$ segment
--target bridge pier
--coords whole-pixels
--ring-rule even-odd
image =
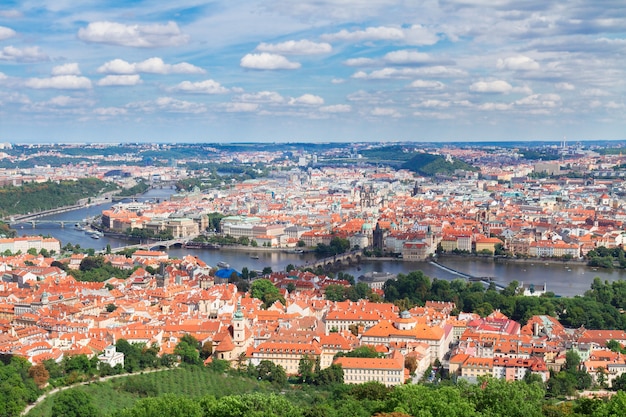
[[[32,221],[30,222],[33,229],[37,228],[36,227],[36,222],[34,221]]]

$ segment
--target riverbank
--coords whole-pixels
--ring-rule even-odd
[[[472,254],[438,254],[435,258],[440,260],[453,259],[472,259],[490,261],[498,263],[536,264],[557,265],[564,265],[568,264],[580,266],[587,266],[587,260],[571,259],[545,258],[516,258],[501,256],[478,255]]]

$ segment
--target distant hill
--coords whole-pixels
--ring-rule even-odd
[[[424,176],[434,176],[437,174],[453,174],[455,170],[477,171],[477,168],[465,162],[455,158],[452,158],[452,162],[447,161],[444,156],[425,153],[419,153],[414,156],[403,164],[401,168],[406,169]]]

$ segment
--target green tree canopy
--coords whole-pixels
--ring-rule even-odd
[[[101,415],[100,411],[93,403],[92,397],[79,389],[74,388],[60,392],[54,398],[54,402],[52,408],[51,417],[100,417]]]
[[[267,308],[271,306],[275,301],[279,300],[283,303],[285,302],[284,297],[280,293],[279,289],[270,281],[266,279],[259,279],[254,281],[253,281],[250,287],[250,293],[253,298],[260,299],[263,303],[263,308]]]

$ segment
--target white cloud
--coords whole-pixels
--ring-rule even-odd
[[[183,81],[173,88],[173,90],[177,91],[193,93],[212,94],[221,94],[229,92],[229,90],[221,85],[221,84],[211,79],[206,80],[198,82]]]
[[[417,104],[416,107],[433,108],[446,108],[450,106],[450,102],[440,100],[433,99],[429,100],[425,100],[420,103]]]
[[[16,48],[12,46],[5,46],[0,52],[0,60],[20,62],[35,62],[48,61],[49,57],[45,53],[41,52],[37,46],[33,47],[27,47],[22,49]]]
[[[388,68],[388,69],[381,70],[375,71],[369,74],[364,71],[359,71],[353,74],[351,78],[360,79],[382,79],[391,78],[392,75],[396,73],[395,69]]]
[[[432,57],[428,54],[415,51],[405,50],[400,50],[387,53],[382,58],[378,59],[367,58],[363,57],[359,58],[352,58],[344,61],[344,65],[355,67],[360,66],[360,67],[367,66],[400,65],[398,66],[407,65],[424,65],[432,62]]]
[[[75,106],[84,105],[85,101],[82,99],[75,98],[67,96],[57,96],[50,99],[46,104],[57,107],[71,107]]]
[[[90,89],[92,86],[91,82],[88,78],[74,75],[61,75],[57,76],[54,76],[50,78],[32,78],[27,80],[24,84],[28,87],[36,89],[44,89],[48,88],[55,89]]]
[[[108,75],[103,78],[97,82],[97,85],[102,86],[130,86],[137,85],[142,83],[140,76],[136,74],[131,75]]]
[[[448,120],[453,119],[457,117],[449,112],[415,112],[414,111],[413,116],[426,119],[433,120],[431,119],[444,120]]]
[[[601,97],[608,96],[611,94],[606,91],[601,89],[595,88],[590,88],[592,89],[587,89],[582,92],[582,95],[586,97]]]
[[[78,63],[68,63],[59,66],[55,66],[50,73],[54,76],[65,75],[80,75],[81,73],[80,69],[79,68]]]
[[[536,70],[540,68],[540,64],[533,59],[526,56],[520,55],[518,56],[510,57],[502,59],[501,58],[497,60],[497,68],[501,69],[517,71],[525,71]]]
[[[292,40],[275,44],[262,43],[257,46],[256,51],[287,55],[309,55],[329,53],[332,51],[332,46],[328,43],[318,43],[306,40],[295,41]]]
[[[384,68],[380,70],[373,71],[369,74],[363,71],[360,71],[352,75],[352,78],[359,79],[373,80],[390,79],[402,79],[426,76],[453,77],[457,77],[466,76],[466,71],[454,68],[450,68],[443,66],[430,66],[432,67],[412,68]]]
[[[241,67],[253,69],[268,70],[293,69],[297,69],[301,67],[300,63],[288,61],[288,59],[281,55],[266,53],[262,53],[260,54],[248,54],[243,57],[240,62]]]
[[[379,117],[390,117],[397,118],[401,116],[395,109],[390,108],[386,108],[376,107],[370,113],[371,115]]]
[[[332,105],[320,107],[319,111],[326,113],[346,113],[351,111],[352,107],[349,105],[344,104],[341,104],[337,105]]]
[[[519,106],[526,106],[550,108],[556,107],[560,103],[561,99],[560,95],[554,94],[534,94],[515,101],[515,104]]]
[[[598,108],[602,106],[602,102],[599,100],[591,100],[588,104],[589,107],[592,108]]]
[[[264,103],[270,103],[279,104],[284,102],[286,100],[281,95],[275,92],[269,91],[263,91],[255,93],[250,93],[242,94],[240,98],[241,101],[249,102]]]
[[[487,102],[489,103],[484,103],[478,106],[479,111],[480,110],[489,111],[502,111],[512,109],[513,105],[509,103],[508,103]]]
[[[202,74],[206,71],[189,63],[170,64],[166,64],[161,58],[153,57],[137,63],[130,63],[121,59],[115,59],[104,64],[97,69],[98,73],[128,74],[143,73],[166,74]]]
[[[302,0],[298,1],[288,0],[276,0],[265,3],[267,8],[278,11],[283,14],[296,17],[300,20],[309,21],[314,18],[319,20],[328,21],[346,21],[351,22],[371,18],[372,16],[384,14],[399,1],[395,0]]]
[[[526,94],[524,95],[529,95],[533,93],[532,89],[529,86],[525,85],[524,86],[518,87],[513,87],[511,91],[511,92],[515,93]]]
[[[410,84],[410,87],[416,88],[427,89],[441,89],[445,87],[445,86],[442,82],[438,81],[423,80],[419,79],[414,81]]]
[[[439,37],[428,29],[420,25],[413,25],[409,28],[403,30],[405,35],[405,40],[407,44],[412,45],[433,45],[437,43],[439,39]]]
[[[226,111],[229,112],[255,112],[259,107],[260,106],[256,103],[226,103],[224,106]]]
[[[86,28],[81,28],[78,33],[78,37],[82,40],[87,42],[102,43],[125,46],[134,47],[150,48],[181,45],[187,43],[189,39],[188,35],[183,35],[175,22],[169,22],[165,24],[135,25],[127,25],[119,23],[106,21],[91,22]]]
[[[154,57],[136,64],[136,68],[138,72],[161,74],[168,74],[177,73],[182,74],[205,73],[203,69],[187,63],[181,63],[172,65],[164,63],[162,59]]]
[[[341,84],[345,83],[345,79],[344,79],[335,78],[331,80],[331,83],[334,84]]]
[[[135,68],[136,64],[132,64],[128,62],[121,59],[114,59],[114,60],[107,62],[98,68],[97,71],[100,73],[126,74],[132,74],[136,72]]]
[[[556,89],[570,91],[575,90],[575,86],[573,84],[566,82],[562,82],[555,84],[555,86]]]
[[[431,61],[431,58],[428,54],[415,51],[405,50],[400,50],[387,53],[383,58],[388,64],[397,65],[422,64]]]
[[[5,73],[0,72],[0,80],[4,80],[8,78]]]
[[[493,81],[480,81],[474,83],[469,87],[470,91],[481,93],[509,93],[513,88],[508,82],[501,80],[497,80]]]
[[[344,29],[338,32],[331,34],[325,34],[320,37],[324,40],[331,41],[346,41],[351,42],[374,41],[396,41],[405,43],[411,45],[432,45],[438,42],[439,39],[437,35],[421,25],[414,25],[409,28],[391,27],[385,26],[373,27],[369,27],[363,30],[348,31]]]
[[[377,62],[376,60],[369,58],[352,58],[345,61],[344,60],[344,65],[356,67],[357,66],[371,66],[376,64]]]
[[[93,110],[96,115],[103,116],[119,116],[124,115],[128,113],[126,109],[122,108],[112,107],[105,107],[101,108],[97,108]]]
[[[0,105],[7,103],[14,103],[26,105],[30,104],[31,102],[30,98],[25,94],[20,93],[16,92],[11,92],[0,90]],[[0,74],[0,80],[2,80],[2,76]]]
[[[0,26],[0,40],[4,40],[15,36],[16,34],[16,32],[12,29],[2,26]]]
[[[401,40],[405,38],[402,29],[394,27],[386,27],[382,26],[380,27],[369,27],[364,30],[349,31],[344,29],[334,34],[326,34],[321,36],[322,39],[332,41],[353,41],[357,42],[367,40]]]
[[[177,113],[187,113],[196,114],[205,113],[207,110],[205,104],[181,100],[170,97],[160,97],[153,101],[137,102],[131,103],[126,106],[128,108],[134,109],[148,113],[162,112]]]
[[[320,105],[324,104],[324,102],[323,98],[315,95],[309,94],[305,94],[299,97],[290,99],[289,104],[292,105]]]
[[[17,10],[13,9],[11,10],[0,10],[0,17],[9,18],[19,18],[23,16],[21,12]]]

